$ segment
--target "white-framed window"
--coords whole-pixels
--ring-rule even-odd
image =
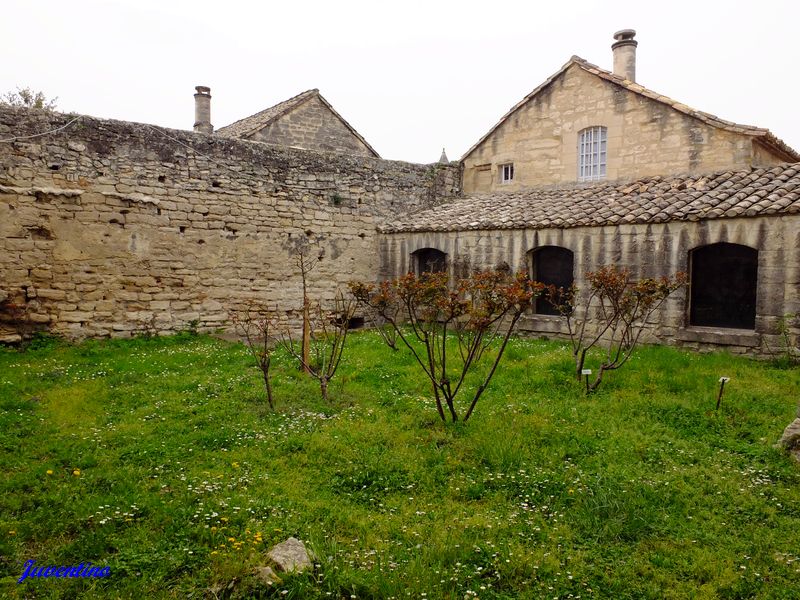
[[[509,183],[513,181],[514,177],[514,167],[513,163],[508,163],[506,164],[499,165],[500,179],[500,183]]]
[[[593,181],[605,179],[606,175],[607,155],[607,128],[602,126],[594,126],[579,131],[578,146],[578,181]]]

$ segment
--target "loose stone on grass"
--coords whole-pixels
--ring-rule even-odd
[[[787,450],[794,459],[800,461],[800,416],[787,426],[776,446]]]
[[[273,547],[269,552],[267,556],[274,564],[278,571],[289,573],[300,573],[312,566],[311,560],[303,542],[291,536],[289,539]]]

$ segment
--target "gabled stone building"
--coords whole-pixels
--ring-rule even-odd
[[[799,161],[800,155],[765,129],[733,123],[694,109],[635,83],[635,31],[624,30],[615,34],[614,55],[615,72],[608,72],[576,56],[518,103],[463,155],[465,193],[514,190],[525,187],[611,180],[630,180],[642,177],[733,170]]]
[[[575,283],[585,291],[585,273],[610,264],[628,267],[636,277],[655,277],[685,271],[692,283],[664,303],[650,339],[696,347],[724,346],[738,352],[762,352],[778,345],[776,329],[785,315],[800,311],[800,155],[765,129],[736,124],[688,107],[635,83],[635,31],[624,30],[615,34],[613,74],[574,56],[561,69],[517,104],[462,157],[464,196],[381,226],[382,277],[393,277],[406,272],[443,269],[463,259],[483,268],[503,264],[528,271],[534,279],[562,287]],[[566,334],[565,323],[541,300],[520,325],[535,334]]]
[[[217,135],[238,139],[256,141],[311,150],[342,152],[353,155],[380,158],[378,154],[368,143],[331,105],[320,93],[318,89],[311,89],[257,113],[216,130]],[[210,122],[210,89],[199,85],[195,97],[195,110],[196,114],[195,131],[210,133],[214,130]]]

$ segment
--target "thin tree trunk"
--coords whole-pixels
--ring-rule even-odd
[[[436,403],[437,410],[442,421],[442,422],[446,422],[446,417],[444,412],[440,394],[436,384],[432,382],[433,389]]]
[[[267,363],[265,367],[266,368],[262,368],[262,373],[266,390],[268,403],[271,410],[274,410],[273,394],[270,380],[269,375],[269,363]]]
[[[303,320],[302,345],[301,351],[302,355],[302,367],[305,373],[311,373],[310,364],[310,318],[308,300],[304,293]]]
[[[328,382],[326,378],[322,377],[319,379],[320,383],[321,393],[323,400],[328,401]]]

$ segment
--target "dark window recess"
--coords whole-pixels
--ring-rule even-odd
[[[554,285],[560,288],[569,288],[574,282],[573,274],[574,256],[573,252],[563,247],[551,246],[544,246],[533,251],[532,270],[531,276],[533,280],[538,281],[546,285]],[[538,297],[535,303],[535,310],[536,314],[553,315],[559,314],[555,307],[544,297]]]
[[[429,273],[444,272],[446,269],[446,254],[439,250],[431,248],[426,248],[415,251],[412,255],[414,270],[418,276],[424,273]]]
[[[364,317],[353,317],[347,320],[347,329],[351,330],[354,329],[359,329],[365,327],[365,321]],[[340,314],[333,316],[332,320],[333,324],[337,326],[341,326],[345,321],[345,315]]]
[[[758,258],[758,251],[746,246],[727,243],[718,243],[694,249],[691,254],[690,325],[746,329],[755,329]]]
[[[348,320],[348,329],[359,329],[365,327],[365,321],[364,317],[353,317]]]

